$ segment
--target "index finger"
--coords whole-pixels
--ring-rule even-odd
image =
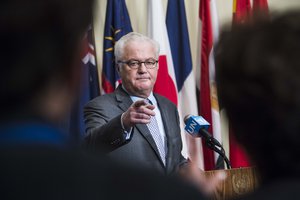
[[[137,107],[137,108],[143,105],[147,105],[147,102],[144,100],[139,100],[133,103],[133,107]]]

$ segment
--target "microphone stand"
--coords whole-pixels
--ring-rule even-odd
[[[210,138],[206,138],[205,142],[207,146],[207,147],[216,152],[223,158],[226,164],[227,168],[227,169],[231,169],[231,165],[230,162],[225,153],[225,151],[221,144],[214,138],[212,137],[208,137]]]

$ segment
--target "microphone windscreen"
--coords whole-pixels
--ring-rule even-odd
[[[201,129],[209,129],[207,128],[211,125],[201,116],[198,116],[188,115],[186,116],[185,116],[184,120],[186,127],[185,125],[185,129],[188,133],[193,134],[198,134]]]

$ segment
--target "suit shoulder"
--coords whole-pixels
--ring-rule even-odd
[[[106,94],[98,96],[94,98],[85,104],[85,108],[86,107],[99,105],[100,102],[100,106],[102,104],[106,104],[104,103],[109,102],[110,104],[115,101],[115,94],[113,93],[108,93],[110,94]]]
[[[163,106],[167,105],[173,107],[177,109],[177,106],[171,101],[165,97],[156,93],[154,93],[155,96],[159,103],[165,105]]]

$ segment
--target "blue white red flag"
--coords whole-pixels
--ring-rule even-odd
[[[187,155],[193,162],[197,163],[199,167],[203,168],[203,162],[202,147],[200,138],[194,138],[188,134],[187,135],[183,129],[183,121],[184,117],[190,114],[198,116],[198,109],[196,95],[196,87],[195,78],[193,70],[192,59],[190,47],[189,35],[186,17],[185,7],[184,0],[173,0],[168,2],[166,18],[166,22],[168,34],[171,50],[174,69],[176,78],[178,97],[178,107],[179,113],[181,120],[182,130],[182,134],[183,142],[186,138],[187,146]]]

